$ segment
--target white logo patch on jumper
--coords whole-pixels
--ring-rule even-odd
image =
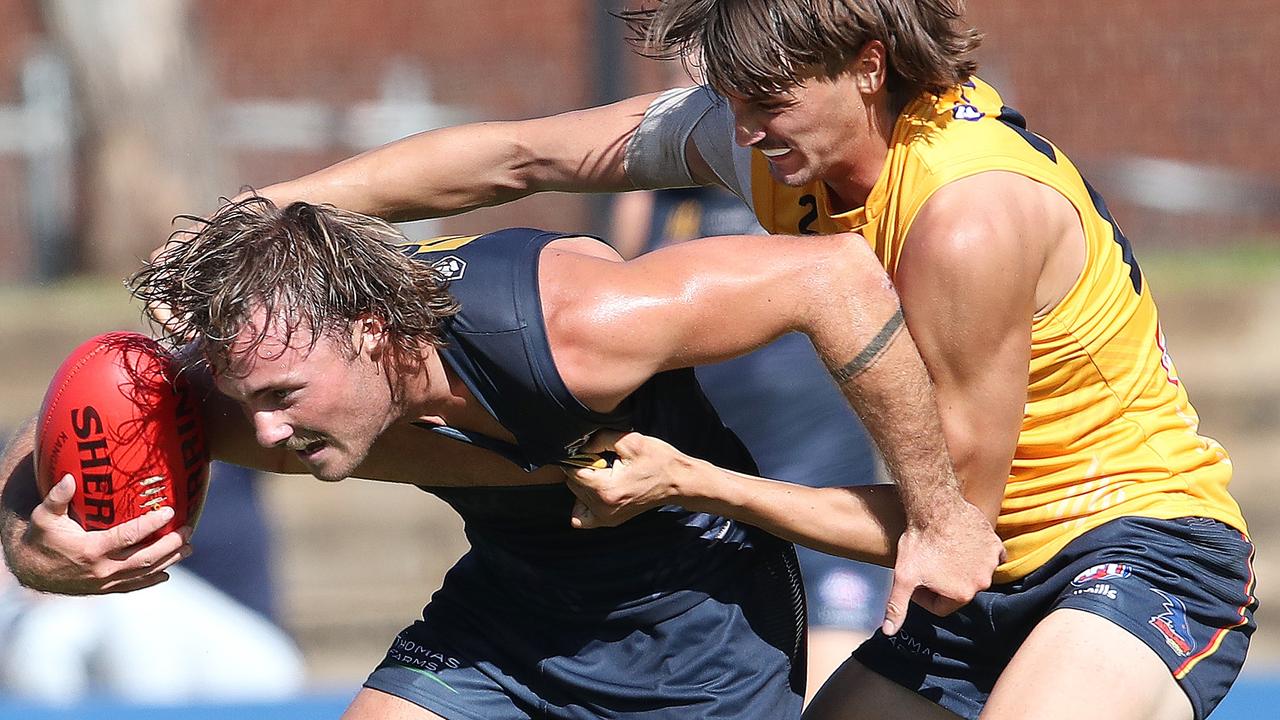
[[[433,263],[432,268],[442,275],[445,280],[450,281],[454,281],[462,278],[465,272],[466,266],[466,262],[457,256],[449,255]]]

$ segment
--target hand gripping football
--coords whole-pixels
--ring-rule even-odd
[[[116,332],[94,337],[74,350],[57,371],[47,390],[37,424],[36,473],[38,486],[44,495],[66,474],[74,475],[78,487],[69,512],[86,530],[98,530],[117,525],[164,506],[172,507],[176,514],[155,536],[195,523],[207,492],[209,457],[198,399],[170,355],[151,339],[138,333]]]

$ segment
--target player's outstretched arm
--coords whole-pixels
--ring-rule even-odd
[[[35,444],[35,419],[20,425],[0,458],[0,534],[7,566],[22,584],[37,590],[69,594],[91,594],[131,591],[167,580],[165,569],[191,553],[186,531],[172,532],[149,542],[145,540],[171,519],[173,510],[165,507],[115,527],[100,531],[86,531],[67,514],[76,485],[68,476],[54,486],[43,499],[37,489],[33,456]]]
[[[707,238],[674,245],[626,262],[582,252],[559,241],[545,249],[539,266],[544,315],[560,374],[572,376],[573,392],[595,409],[609,410],[657,372],[711,363],[745,354],[791,331],[806,332],[830,367],[843,368],[853,386],[882,384],[898,389],[912,385],[911,397],[931,400],[927,376],[910,342],[900,342],[899,303],[890,282],[860,235],[845,234],[826,236],[730,236]],[[855,358],[860,365],[857,373],[848,369]]]
[[[475,123],[427,131],[398,140],[293,180],[277,183],[255,191],[283,208],[294,200],[328,204],[395,222],[457,214],[480,207],[503,204],[537,192],[610,192],[636,189],[624,167],[626,149],[656,93],[601,106],[522,121]],[[172,310],[161,305],[150,305],[147,310],[162,326],[169,320]],[[166,249],[167,243],[150,253],[153,260]],[[699,158],[689,158],[697,169],[705,167]]]
[[[505,203],[540,191],[605,192],[634,189],[623,169],[625,148],[654,96],[646,95],[603,106],[524,121],[476,123],[428,131],[385,145],[300,178],[266,187],[260,193],[282,206],[296,200],[329,204],[394,221],[451,215],[480,207]]]

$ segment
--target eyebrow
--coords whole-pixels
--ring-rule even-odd
[[[291,378],[280,378],[245,390],[241,392],[228,392],[222,388],[218,388],[225,394],[240,401],[248,401],[258,397],[265,393],[280,389],[295,389],[300,386],[295,382],[291,382]]]

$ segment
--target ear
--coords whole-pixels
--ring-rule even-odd
[[[355,320],[352,324],[352,350],[357,355],[364,355],[373,360],[381,360],[390,349],[383,320],[375,315],[363,315]]]
[[[863,46],[855,58],[850,62],[849,71],[853,73],[860,92],[864,95],[871,95],[876,93],[884,86],[887,73],[887,50],[884,44],[878,40],[869,40]]]

